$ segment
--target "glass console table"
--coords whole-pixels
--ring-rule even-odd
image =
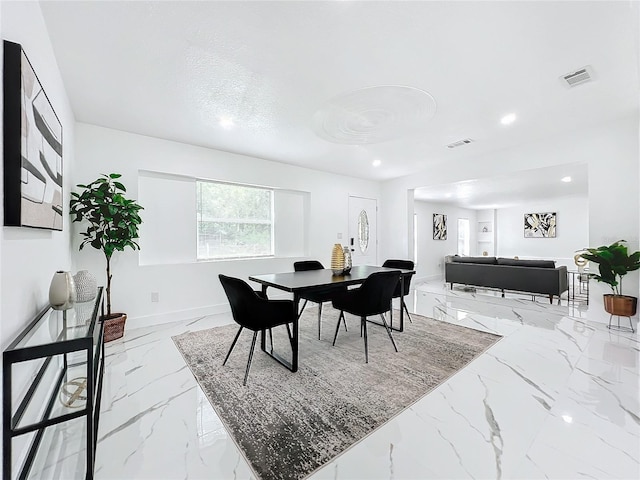
[[[43,478],[45,469],[56,463],[55,448],[69,453],[67,442],[76,441],[78,457],[74,462],[77,468],[84,463],[84,477],[92,480],[99,417],[104,361],[103,325],[99,317],[103,314],[102,287],[93,301],[75,304],[73,308],[65,311],[54,310],[50,307],[44,308],[3,352],[3,479]]]

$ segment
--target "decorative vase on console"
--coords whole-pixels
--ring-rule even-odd
[[[57,271],[54,275],[51,282],[49,292],[49,302],[54,310],[66,310],[72,307],[76,300],[76,291],[73,277],[70,272],[61,271]]]
[[[349,246],[344,246],[343,248],[344,260],[344,264],[343,273],[347,274],[351,271],[352,265],[352,257],[351,250]]]
[[[88,302],[96,298],[97,293],[97,282],[94,276],[87,270],[79,270],[73,278],[75,283],[77,296],[76,301],[80,303]]]
[[[340,275],[344,273],[345,261],[345,257],[343,247],[341,244],[336,243],[332,249],[331,264],[331,268],[334,275]]]

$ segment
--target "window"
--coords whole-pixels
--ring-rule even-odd
[[[457,251],[458,255],[462,255],[469,256],[470,252],[470,224],[468,219],[458,218],[458,246]]]
[[[268,256],[274,255],[274,194],[273,190],[242,185],[197,180],[197,258],[200,260]]]
[[[148,171],[139,171],[138,200],[145,207],[143,221],[140,228],[140,244],[139,265],[184,264],[203,260],[222,261],[250,258],[287,258],[308,256],[311,195],[307,192],[266,186],[254,187],[239,183],[217,180],[207,180],[190,176]]]

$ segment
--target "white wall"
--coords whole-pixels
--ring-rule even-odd
[[[177,176],[172,176],[151,172],[141,171],[138,180],[138,200],[147,207],[142,213],[145,221],[140,227],[140,247],[139,260],[141,265],[149,265],[194,262],[196,258],[197,233],[196,224],[196,196],[195,179],[191,177]]]
[[[0,2],[0,31],[2,39],[20,43],[27,55],[63,127],[63,231],[51,231],[13,227],[3,227],[0,236],[0,343],[4,349],[38,312],[48,305],[48,288],[55,270],[72,270],[70,244],[70,227],[67,221],[70,185],[70,174],[74,164],[74,135],[75,121],[56,62],[38,2]],[[28,363],[15,369],[13,379],[14,396],[25,389],[30,377],[32,364]],[[14,458],[24,458],[28,434],[13,441]],[[3,197],[2,167],[0,169],[0,197]],[[0,208],[0,225],[4,225],[3,208]],[[4,64],[0,49],[0,70]],[[3,118],[0,114],[0,131],[3,127]],[[5,104],[0,89],[0,104]],[[0,134],[0,144],[4,141]]]
[[[575,252],[589,246],[589,217],[588,206],[589,202],[587,196],[573,196],[551,199],[543,202],[523,204],[513,208],[498,209],[496,226],[498,241],[497,256],[510,257],[548,259],[557,261],[557,266],[566,265],[574,269],[576,268],[573,259]],[[555,238],[524,238],[524,213],[557,212],[557,232]]]
[[[278,256],[298,257],[307,255],[309,242],[308,234],[309,224],[309,214],[310,194],[305,192],[286,190],[276,190],[274,193],[274,222],[275,254]]]
[[[621,238],[628,240],[630,249],[637,250],[639,243],[639,219],[638,180],[639,176],[638,113],[637,107],[629,116],[597,126],[484,155],[467,157],[452,164],[446,160],[446,152],[434,162],[434,166],[422,172],[382,183],[382,222],[394,221],[398,226],[392,231],[381,229],[382,257],[405,257],[410,251],[409,235],[412,230],[409,221],[409,208],[406,200],[408,192],[418,187],[451,183],[466,180],[492,177],[518,171],[579,162],[587,162],[589,170],[589,232],[588,245],[595,246],[610,243]],[[633,272],[625,280],[625,289],[629,294],[640,295],[638,272]],[[591,301],[595,304],[600,303],[603,290],[600,285],[595,284],[591,290]],[[608,320],[608,316],[602,312],[597,316],[593,313],[595,320]]]
[[[457,253],[458,218],[467,218],[470,223],[470,254],[473,255],[476,242],[476,214],[474,210],[459,208],[451,205],[419,201],[414,202],[414,212],[417,216],[418,221],[417,226],[418,251],[416,270],[416,281],[443,279],[444,271],[444,256],[453,255]],[[434,213],[447,215],[447,226],[448,232],[446,240],[433,240],[433,217]],[[403,255],[396,258],[405,258]]]
[[[78,123],[76,127],[76,150],[79,161],[75,167],[73,176],[74,184],[92,181],[101,173],[121,173],[130,198],[138,199],[139,170],[150,170],[164,173],[267,186],[304,192],[309,192],[309,231],[308,246],[309,256],[329,265],[331,250],[340,232],[346,240],[348,229],[348,195],[380,199],[380,183],[307,169],[245,156],[122,132],[86,124]],[[139,265],[139,253],[128,250],[113,256],[112,302],[114,310],[127,312],[133,325],[171,321],[228,309],[228,304],[216,275],[220,273],[246,278],[250,275],[292,270],[292,263],[300,257],[287,257],[217,262],[184,262],[171,265]],[[79,268],[87,268],[98,278],[100,284],[104,283],[104,260],[99,253],[90,248],[74,254]],[[74,224],[74,248],[79,242],[79,224]],[[159,292],[159,303],[151,303],[151,292]]]
[[[74,167],[74,137],[75,121],[57,64],[38,2],[2,2],[1,30],[2,38],[21,44],[33,67],[51,103],[63,126],[63,232],[3,226],[0,240],[1,286],[1,344],[5,348],[19,331],[43,308],[48,304],[48,288],[55,270],[72,270],[70,243],[70,226],[68,214],[69,195],[71,184],[71,173]],[[0,219],[3,214],[0,208]]]
[[[489,256],[496,256],[496,211],[493,209],[476,210],[477,218],[476,230],[477,236],[477,241],[475,245],[476,250],[474,254],[480,256],[485,250]],[[487,233],[481,232],[480,227],[481,222],[489,227],[490,232]]]

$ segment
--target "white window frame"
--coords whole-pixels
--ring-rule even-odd
[[[200,224],[202,220],[201,216],[202,214],[197,205],[200,204],[196,198],[196,258],[199,262],[222,261],[258,258],[269,258],[275,256],[275,193],[273,188],[245,184],[233,182],[227,182],[197,178],[196,181],[196,195],[200,195],[201,190],[199,185],[204,183],[223,185],[229,185],[269,192],[270,198],[270,222],[258,222],[254,221],[242,222],[237,219],[230,221],[226,219],[215,219],[215,221],[222,223],[261,223],[270,225],[270,253],[264,254],[245,254],[235,255],[203,256],[200,255]]]

